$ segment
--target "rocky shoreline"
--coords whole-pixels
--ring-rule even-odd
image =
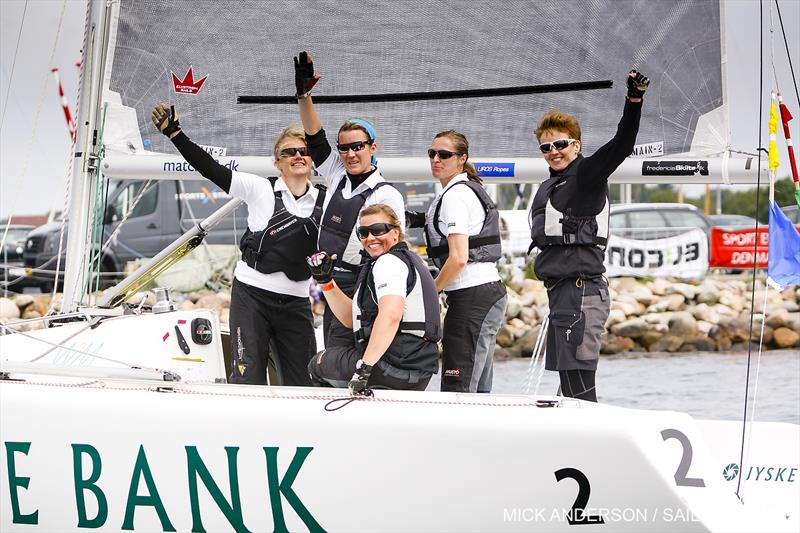
[[[639,280],[632,278],[612,278],[609,282],[612,303],[600,354],[617,354],[629,352],[729,352],[747,349],[749,337],[757,347],[763,329],[763,349],[782,349],[800,347],[800,288],[788,288],[781,292],[772,289],[766,291],[764,279],[756,279],[754,292],[751,277],[714,275],[692,284],[668,279]],[[548,314],[547,295],[542,283],[516,275],[507,284],[509,298],[505,324],[498,333],[496,358],[530,357],[541,328],[541,321]],[[23,294],[0,299],[0,322],[8,324],[46,315],[51,303],[49,295]],[[231,294],[224,290],[219,292],[203,291],[173,295],[181,309],[206,308],[217,311],[223,324],[228,322]],[[39,322],[20,325],[21,330],[39,329],[43,325]],[[153,293],[148,293],[145,305],[154,303]],[[753,310],[753,328],[750,336],[751,301]],[[321,306],[317,304],[314,312],[321,313]]]

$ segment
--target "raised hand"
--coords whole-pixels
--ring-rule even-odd
[[[153,109],[151,116],[152,121],[163,134],[169,137],[174,133],[181,130],[174,106],[167,107],[163,104],[158,104]]]
[[[295,75],[296,95],[299,99],[307,96],[321,77],[314,74],[314,68],[312,58],[304,51],[294,58]]]
[[[632,69],[628,74],[627,79],[627,96],[630,98],[642,98],[649,86],[650,81],[648,77],[637,71]]]

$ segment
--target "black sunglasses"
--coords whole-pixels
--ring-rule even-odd
[[[392,224],[386,223],[377,223],[367,226],[359,226],[357,229],[357,233],[360,239],[364,239],[368,238],[370,234],[376,237],[382,236],[398,226]]]
[[[358,152],[362,150],[367,146],[372,143],[368,140],[364,141],[360,141],[346,144],[337,144],[337,150],[342,154],[346,153],[350,150],[353,150],[354,152]]]
[[[428,149],[427,153],[430,159],[434,159],[438,155],[441,160],[445,160],[457,155],[462,155],[458,153],[445,150],[440,150]]]
[[[545,143],[540,144],[539,147],[542,153],[548,153],[554,148],[560,151],[577,141],[574,139],[568,138],[566,139],[559,139],[551,142]]]
[[[307,147],[292,147],[283,149],[279,152],[280,157],[293,157],[298,154],[304,157],[309,155]]]

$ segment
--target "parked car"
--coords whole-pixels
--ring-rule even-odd
[[[783,212],[788,218],[788,219],[796,225],[800,225],[800,208],[796,205],[791,205],[780,208]]]
[[[714,215],[709,215],[708,217],[714,227],[722,227],[733,230],[753,228],[758,224],[759,227],[766,227],[766,224],[760,223],[754,218],[745,215],[735,214],[716,214]]]
[[[634,203],[632,204],[615,204],[610,207],[610,219],[609,224],[611,236],[642,240],[658,239],[672,237],[698,227],[708,236],[712,223],[701,210],[690,204],[676,203]]]
[[[142,193],[143,188],[147,182],[143,180],[114,181],[109,191],[104,219],[104,243],[124,220],[124,224],[101,258],[101,285],[109,286],[122,278],[126,263],[135,259],[152,257],[194,225],[208,216],[230,198],[227,194],[205,181],[188,181],[181,184],[176,181],[153,181],[148,189]],[[58,255],[61,225],[59,221],[38,227],[29,233],[24,249],[24,265],[34,269],[30,277],[30,283],[38,285],[44,292],[52,290]],[[241,206],[216,226],[209,234],[205,242],[212,244],[237,244],[247,225],[247,206]],[[63,280],[64,254],[63,249],[59,277]],[[66,228],[62,246],[66,247]]]
[[[35,226],[19,224],[10,224],[3,244],[0,248],[0,283],[2,288],[8,290],[16,292],[21,290],[24,286],[24,263],[23,254],[27,236]],[[6,229],[4,223],[0,228],[0,240]]]

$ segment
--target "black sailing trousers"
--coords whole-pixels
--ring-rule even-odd
[[[251,286],[234,279],[231,297],[230,328],[232,363],[233,370],[228,383],[265,385],[267,381],[267,361],[271,349],[280,385],[311,386],[311,381],[307,370],[310,359],[316,352],[316,341],[309,298],[276,293]]]

